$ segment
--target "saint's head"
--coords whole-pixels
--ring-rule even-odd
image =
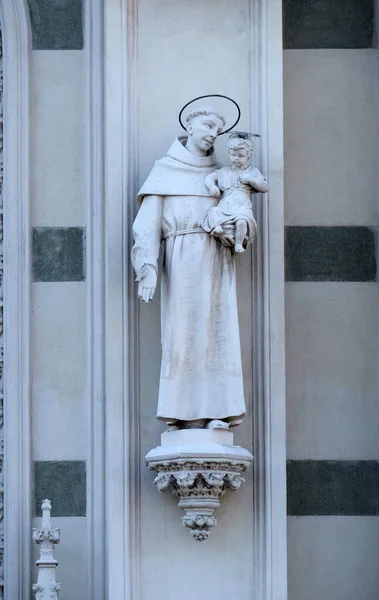
[[[221,132],[226,123],[224,117],[211,107],[199,107],[190,112],[186,118],[187,126],[188,138],[186,146],[188,150],[194,154],[201,156],[206,156],[212,148],[217,137]]]

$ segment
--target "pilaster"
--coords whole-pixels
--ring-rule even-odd
[[[4,92],[4,184],[3,188],[4,208],[4,373],[4,569],[4,600],[30,600],[30,549],[31,493],[30,418],[30,352],[29,339],[31,271],[30,267],[29,178],[29,60],[30,38],[28,10],[26,0],[0,1],[0,17],[3,40]]]

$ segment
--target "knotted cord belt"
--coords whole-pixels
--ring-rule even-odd
[[[200,227],[196,228],[195,228],[184,230],[171,231],[163,235],[163,239],[169,238],[170,237],[174,237],[178,236],[183,235],[198,233],[206,233],[204,229]]]

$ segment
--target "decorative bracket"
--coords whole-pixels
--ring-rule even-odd
[[[213,513],[220,505],[220,499],[227,490],[237,491],[244,481],[243,474],[253,459],[252,455],[241,447],[233,446],[233,434],[224,430],[179,430],[162,434],[162,446],[150,451],[145,458],[150,469],[157,471],[157,475],[154,481],[160,493],[169,490],[180,498],[178,506],[185,511],[182,521],[184,527],[189,528],[193,538],[197,541],[205,541],[210,536],[210,529],[216,525],[217,521]]]

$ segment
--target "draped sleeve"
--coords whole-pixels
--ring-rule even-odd
[[[254,167],[254,168],[251,169],[251,184],[255,192],[259,192],[264,193],[268,192],[269,190],[268,184],[266,179],[263,175],[258,169]]]
[[[162,230],[163,196],[148,195],[143,198],[142,203],[133,225],[133,234],[135,242],[131,252],[131,258],[133,266],[137,276],[138,276],[143,266],[148,264],[153,266],[158,271],[158,259],[161,242]]]

